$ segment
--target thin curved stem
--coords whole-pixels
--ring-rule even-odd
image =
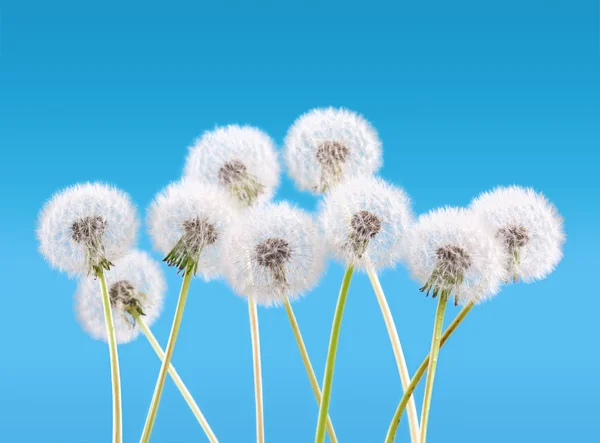
[[[333,320],[323,383],[323,392],[319,412],[315,443],[324,443],[329,406],[330,402],[335,362],[343,314],[350,284],[355,266],[351,265],[346,269],[339,295]]]
[[[107,285],[104,273],[102,268],[96,268],[96,274],[100,283],[100,287],[102,295],[103,308],[106,326],[107,336],[107,340],[109,347],[111,369],[112,389],[113,411],[113,443],[122,443],[122,418],[121,393],[119,363],[115,329],[113,320],[112,311]]]
[[[197,404],[194,400],[191,394],[176,371],[173,365],[170,363],[168,370],[169,374],[197,419],[211,443],[218,443],[218,440],[212,430]],[[164,361],[165,355],[160,345],[151,331],[139,314],[134,314],[134,319],[144,334],[157,355],[161,361]]]
[[[165,357],[161,366],[150,407],[141,439],[141,443],[148,443],[152,432],[158,409],[168,369],[172,358],[184,311],[186,301],[193,272],[192,267],[187,267],[184,273],[183,281],[173,322],[167,346],[165,353]]]
[[[321,402],[321,391],[316,377],[304,342],[296,319],[290,302],[286,298],[284,305],[302,358],[312,389],[318,404]],[[337,443],[338,441],[330,418],[327,416],[327,432],[329,435],[332,443]]]
[[[366,270],[373,287],[382,313],[391,343],[401,381],[403,391],[406,392],[411,380],[409,374],[399,337],[394,320],[385,296],[378,277],[370,262]],[[409,423],[410,434],[412,443],[418,443],[420,439],[419,421],[414,396],[411,395],[407,405],[407,412]]]
[[[426,438],[429,414],[431,403],[434,381],[442,335],[443,323],[448,296],[447,292],[443,291],[439,298],[434,324],[433,334],[430,353],[430,358],[428,367],[421,418],[422,422],[421,437],[421,443],[426,443]]]
[[[393,443],[401,417],[410,397],[426,371],[429,363],[430,356],[428,354],[413,376],[411,382],[404,393],[395,412],[386,437],[385,443]],[[440,345],[442,347],[458,327],[474,306],[475,304],[472,302],[463,307],[462,309],[443,334]]]
[[[248,297],[248,303],[250,324],[252,345],[254,380],[256,416],[256,425],[257,443],[264,443],[264,420],[263,405],[262,378],[259,328],[256,301],[251,297]]]

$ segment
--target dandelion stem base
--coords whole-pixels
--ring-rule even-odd
[[[388,333],[391,343],[402,385],[403,391],[406,392],[411,381],[403,351],[393,317],[378,277],[372,266],[369,263],[366,269],[378,301]],[[409,429],[412,443],[419,443],[420,437],[419,421],[414,396],[410,395],[407,407],[407,412],[409,423]]]
[[[150,438],[157,413],[168,369],[170,365],[182,319],[189,288],[193,274],[192,268],[188,267],[185,271],[175,314],[163,362],[161,366],[155,389],[141,439],[141,443],[148,443]]]
[[[169,364],[168,372],[181,393],[185,400],[197,419],[211,443],[218,443],[218,440],[212,430],[197,404],[194,400],[191,394],[176,371],[173,365]],[[157,355],[164,362],[165,354],[160,345],[147,325],[139,314],[135,314],[134,319],[144,334]]]
[[[305,345],[296,319],[290,302],[287,298],[284,305],[302,358],[312,389],[318,404],[320,404],[322,396],[318,381],[316,377]],[[329,435],[332,443],[337,443],[338,441],[330,418],[327,416],[327,432]]]
[[[104,273],[102,269],[98,267],[96,274],[100,283],[107,336],[107,341],[109,346],[111,370],[113,408],[113,443],[122,443],[122,419],[121,396],[119,362],[116,337],[109,294]]]
[[[324,377],[322,398],[320,404],[317,428],[315,440],[316,443],[324,443],[329,406],[330,402],[335,361],[339,339],[343,314],[352,276],[355,268],[351,265],[346,269],[337,303],[332,326]]]

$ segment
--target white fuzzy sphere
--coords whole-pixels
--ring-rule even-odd
[[[496,294],[507,277],[505,266],[508,256],[502,245],[471,211],[460,208],[439,208],[419,217],[415,225],[408,231],[404,237],[405,248],[407,252],[407,262],[414,278],[424,285],[430,278],[438,265],[438,251],[442,248],[451,247],[460,249],[468,258],[470,265],[464,272],[464,279],[459,286],[453,288],[452,295],[457,297],[459,303],[464,304],[473,301],[478,303]],[[435,283],[443,285],[442,280]]]
[[[261,185],[262,189],[254,203],[260,203],[268,201],[272,198],[279,182],[280,169],[278,161],[278,157],[274,142],[266,133],[254,127],[248,126],[231,125],[223,127],[219,127],[212,131],[205,132],[190,149],[184,169],[184,177],[206,183],[215,184],[228,189],[223,182],[222,170],[226,165],[237,164],[243,165],[246,173]]]
[[[329,248],[337,258],[347,266],[353,265],[358,269],[364,269],[368,262],[376,269],[395,266],[403,256],[402,239],[413,221],[409,198],[403,190],[387,183],[380,178],[363,176],[351,179],[336,187],[324,196],[320,209],[320,220]]]
[[[135,208],[127,194],[109,185],[98,183],[84,183],[69,187],[55,194],[45,205],[40,213],[37,232],[40,252],[53,267],[72,276],[79,274],[87,274],[90,270],[90,263],[86,255],[87,248],[83,241],[75,241],[74,226],[82,220],[91,219],[102,220],[102,233],[98,238],[102,246],[101,256],[111,262],[125,255],[135,243],[139,223]]]
[[[201,237],[194,240],[205,243],[198,260],[198,273],[208,281],[217,277],[221,274],[220,253],[223,243],[224,233],[231,220],[233,210],[230,196],[216,185],[202,183],[183,179],[168,186],[157,195],[148,210],[147,217],[147,223],[150,235],[156,249],[167,255],[184,235],[184,223],[198,219],[205,221],[212,227],[213,242]]]
[[[166,288],[166,283],[158,263],[147,254],[140,251],[134,250],[116,262],[114,268],[105,273],[109,293],[113,284],[124,281],[130,282],[136,292],[143,294],[138,300],[143,314],[142,319],[150,327],[158,317],[162,309]],[[100,284],[97,278],[89,276],[80,278],[75,299],[75,309],[78,321],[86,332],[95,339],[107,341],[107,337]],[[119,344],[127,343],[135,339],[141,332],[138,325],[133,323],[130,315],[118,307],[112,306],[112,312],[115,328],[116,339]]]
[[[547,200],[541,193],[536,193],[533,189],[513,186],[509,187],[499,187],[490,192],[483,193],[471,203],[471,209],[500,237],[510,229],[523,228],[522,233],[525,240],[524,245],[520,247],[519,258],[519,263],[515,268],[510,270],[520,280],[530,282],[544,278],[553,271],[562,258],[562,249],[565,239],[563,220],[554,205]],[[505,241],[505,247],[510,247]]]
[[[293,300],[315,285],[324,269],[326,251],[321,233],[310,215],[285,203],[276,203],[256,208],[239,218],[228,232],[223,258],[227,281],[240,296],[252,296],[258,304],[265,306],[280,305],[288,298]]]
[[[285,159],[289,173],[300,189],[319,194],[324,192],[339,182],[357,175],[369,175],[378,171],[382,164],[382,153],[381,144],[376,131],[367,120],[360,115],[342,108],[338,109],[330,108],[314,109],[299,117],[289,130],[285,139]],[[337,151],[318,151],[328,144],[336,143]],[[343,157],[343,161],[326,168],[326,158],[338,160]]]

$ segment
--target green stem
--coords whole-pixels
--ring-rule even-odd
[[[160,400],[168,369],[169,368],[182,319],[193,271],[192,267],[188,266],[185,271],[175,314],[163,362],[161,366],[157,382],[155,388],[151,404],[146,421],[141,439],[141,443],[148,443],[150,438],[156,417]]]
[[[368,263],[366,270],[373,287],[375,293],[381,310],[391,343],[393,352],[395,357],[403,391],[406,392],[411,380],[410,377],[400,341],[393,317],[382,288],[378,277],[373,267]],[[420,432],[419,423],[414,396],[410,395],[408,403],[407,410],[411,440],[412,443],[418,443],[420,439]]]
[[[337,303],[332,326],[323,384],[323,392],[319,412],[317,428],[315,440],[316,443],[324,443],[329,406],[331,395],[333,375],[342,319],[345,305],[354,269],[352,265],[346,269],[344,276]]]
[[[256,423],[257,443],[264,443],[264,424],[263,403],[262,380],[262,376],[260,350],[260,343],[258,319],[256,303],[252,297],[248,297],[248,302],[251,334],[252,346],[255,395]]]
[[[434,380],[435,376],[441,340],[445,310],[449,294],[445,291],[440,294],[436,312],[430,353],[430,357],[427,374],[422,410],[421,417],[421,443],[426,443],[426,438],[429,414],[431,404]]]
[[[425,373],[429,363],[430,357],[428,354],[415,373],[410,384],[403,395],[395,412],[386,437],[385,443],[393,443],[401,417],[407,404],[408,400],[416,388],[422,377]],[[465,305],[443,334],[440,345],[442,347],[462,322],[474,306],[473,302],[468,303],[470,304]]]
[[[102,296],[103,308],[106,326],[107,336],[107,341],[109,346],[111,370],[113,406],[113,443],[122,443],[122,422],[121,395],[120,378],[119,363],[115,330],[113,319],[111,305],[106,280],[102,268],[96,268],[96,274],[99,280]]]
[[[318,404],[321,402],[321,391],[316,377],[304,342],[290,302],[286,298],[284,305],[302,358],[312,389]],[[329,435],[332,443],[337,443],[338,441],[331,421],[329,417],[327,417],[327,432]]]
[[[191,394],[171,363],[169,366],[168,372],[201,426],[202,427],[211,443],[218,443],[218,440],[212,430],[197,404],[194,400]],[[133,317],[161,361],[164,361],[165,354],[155,337],[140,315],[134,312]]]

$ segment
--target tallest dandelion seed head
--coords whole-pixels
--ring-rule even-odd
[[[375,130],[362,116],[345,109],[325,108],[327,109],[315,109],[301,116],[290,128],[285,140],[285,157],[289,172],[300,189],[307,190],[317,194],[323,193],[342,181],[357,175],[367,175],[375,173],[380,167],[382,162],[381,143]]]

